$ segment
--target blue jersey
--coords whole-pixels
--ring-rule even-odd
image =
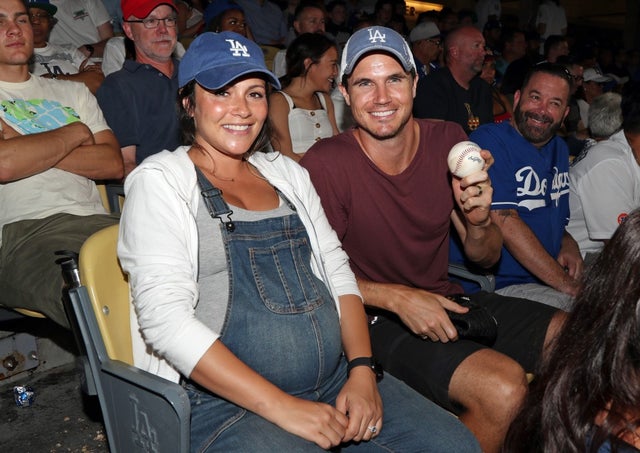
[[[539,150],[520,135],[509,122],[498,124],[483,125],[470,135],[470,139],[491,152],[495,160],[489,172],[494,192],[491,210],[514,209],[537,237],[545,249],[552,257],[557,258],[561,247],[563,235],[569,218],[569,168],[568,149],[564,140],[556,136]],[[495,271],[497,289],[514,284],[541,282],[527,270],[503,247],[501,258]],[[451,254],[452,261],[461,261],[460,250]]]

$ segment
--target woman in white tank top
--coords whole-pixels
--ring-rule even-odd
[[[287,74],[281,78],[282,91],[272,93],[269,100],[269,115],[272,125],[271,143],[274,149],[296,160],[300,160],[306,151],[317,141],[338,133],[333,104],[329,94],[336,82],[338,53],[335,43],[322,34],[302,34],[291,43],[286,53]]]

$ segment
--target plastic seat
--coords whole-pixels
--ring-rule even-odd
[[[264,54],[264,58],[266,66],[271,70],[273,70],[274,59],[280,48],[274,46],[264,45],[260,45],[261,48]]]
[[[122,209],[124,201],[124,188],[122,184],[108,183],[97,183],[96,186],[100,195],[102,203],[106,210],[111,213],[120,213]]]
[[[46,318],[46,316],[40,312],[28,309],[20,308],[13,308],[13,310],[25,316],[39,318]]]
[[[97,232],[87,239],[80,252],[79,265],[82,286],[69,290],[70,309],[77,323],[76,329],[88,363],[85,372],[89,389],[94,389],[99,398],[111,452],[132,452],[145,451],[177,453],[189,451],[190,405],[186,391],[179,385],[132,366],[132,353],[129,315],[130,307],[128,282],[119,265],[116,252],[118,224]]]
[[[491,274],[483,274],[475,273],[462,264],[456,263],[449,263],[448,268],[448,272],[451,276],[476,283],[480,288],[480,290],[491,292],[495,291],[495,277]]]
[[[96,186],[101,197],[102,203],[107,211],[114,213],[120,213],[124,202],[124,190],[123,185],[110,183],[106,184],[102,183],[98,183]],[[10,309],[27,317],[42,318],[47,318],[44,314],[34,310],[23,308],[12,308]]]

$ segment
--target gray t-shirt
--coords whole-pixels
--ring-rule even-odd
[[[227,258],[223,245],[221,229],[222,224],[219,219],[211,217],[202,197],[200,197],[196,221],[198,229],[199,251],[199,267],[198,280],[200,293],[199,301],[196,307],[196,317],[215,332],[220,333],[226,316],[228,302],[229,286],[227,267]],[[285,216],[295,212],[280,197],[280,205],[276,209],[264,211],[250,211],[232,205],[228,205],[233,212],[232,219],[236,221],[254,221]]]

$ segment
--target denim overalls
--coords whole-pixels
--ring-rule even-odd
[[[220,220],[229,277],[229,297],[227,313],[221,332],[221,341],[246,364],[287,393],[305,399],[333,405],[347,379],[346,364],[342,351],[340,323],[334,301],[325,284],[314,275],[310,269],[311,249],[306,230],[297,213],[251,222],[233,220],[233,214],[217,189],[196,169],[206,205],[215,222]],[[350,443],[332,451],[390,453],[426,453],[479,453],[480,449],[473,435],[455,418],[388,374],[378,385],[384,407],[384,426],[379,436],[368,442]],[[191,381],[184,384],[191,402],[191,452],[305,453],[325,451],[313,443],[282,429],[260,416],[214,395]]]
[[[334,300],[324,283],[314,275],[310,267],[311,249],[305,227],[296,213],[284,216],[248,222],[232,220],[233,214],[217,189],[197,169],[198,177],[205,203],[214,220],[222,222],[221,229],[227,258],[229,279],[229,301],[220,339],[237,357],[258,373],[287,393],[310,400],[325,400],[328,388],[341,387],[345,378],[340,366],[343,362],[340,326]],[[243,412],[242,408],[216,397],[217,401],[205,416],[208,420],[215,418],[221,428]],[[193,405],[198,405],[207,392],[202,392],[195,386],[189,385]]]

